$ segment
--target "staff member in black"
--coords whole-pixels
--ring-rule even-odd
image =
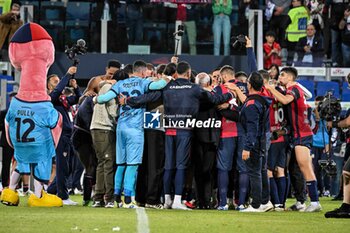
[[[247,166],[250,183],[252,202],[249,207],[240,211],[245,212],[263,212],[263,210],[259,208],[262,203],[262,179],[261,175],[262,165],[262,156],[264,156],[266,147],[266,132],[270,131],[269,116],[269,108],[270,102],[267,98],[260,96],[263,85],[263,77],[257,72],[253,72],[248,79],[248,90],[249,94],[241,109],[240,116],[240,120],[246,135],[243,146],[242,158],[245,162]],[[225,84],[226,87],[230,89],[235,90],[232,84]]]

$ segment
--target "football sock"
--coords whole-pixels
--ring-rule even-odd
[[[183,191],[183,187],[185,178],[185,170],[183,169],[177,169],[175,177],[175,195],[179,195],[181,197]],[[181,204],[181,201],[180,202]]]
[[[137,165],[134,165],[130,166],[126,166],[125,174],[124,178],[124,189],[125,199],[125,203],[128,204],[131,202],[131,196],[135,196],[135,188],[137,176],[137,171],[138,167]]]
[[[285,200],[286,194],[286,177],[279,177],[276,179],[275,180],[277,184],[278,193],[280,204],[284,204],[286,199]]]
[[[311,202],[317,202],[319,201],[318,196],[317,185],[317,181],[315,180],[311,181],[307,181],[306,183],[309,195]]]
[[[26,193],[28,191],[29,187],[29,185],[27,184],[23,184],[23,193]]]
[[[165,194],[165,204],[170,205],[172,204],[171,195],[169,194]]]
[[[181,195],[175,195],[174,198],[174,203],[173,204],[178,206],[179,205],[183,204],[181,203],[182,197]]]
[[[125,194],[124,201],[126,204],[132,203],[131,202],[131,196],[127,196],[127,194]],[[127,192],[126,190],[125,193]]]
[[[43,186],[41,182],[35,179],[34,180],[34,192],[35,196],[38,196],[36,197],[41,198],[42,194]]]
[[[120,195],[116,195],[115,193],[114,197],[116,202],[118,203],[122,202],[121,197]]]
[[[123,181],[124,179],[124,175],[126,168],[127,167],[123,165],[119,165],[121,166],[118,166],[115,174],[115,188],[114,188],[116,196],[117,195],[121,195]]]
[[[225,206],[227,202],[226,200],[227,196],[227,190],[229,181],[228,172],[223,170],[218,169],[218,181],[219,199],[220,199],[219,206]]]
[[[171,192],[171,188],[172,180],[174,172],[174,170],[170,170],[166,169],[164,171],[164,179],[163,183],[164,187],[164,193],[166,194],[170,194]]]
[[[286,187],[285,191],[284,202],[286,201],[290,192],[291,184],[290,178],[290,174],[288,173],[287,173],[285,178],[286,180]]]
[[[18,184],[18,182],[20,178],[21,175],[16,171],[13,171],[12,175],[11,175],[9,188],[12,190],[15,190]]]
[[[247,173],[240,173],[239,176],[239,201],[238,205],[244,205],[245,203],[248,190],[249,184],[249,177]]]
[[[270,194],[272,203],[276,205],[277,204],[281,204],[281,202],[279,198],[277,187],[274,177],[270,177],[272,178],[269,178],[270,182]]]

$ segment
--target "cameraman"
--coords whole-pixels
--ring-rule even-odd
[[[318,182],[318,189],[320,194],[328,197],[330,188],[330,182],[328,174],[324,174],[319,164],[319,160],[323,160],[327,158],[326,154],[329,150],[329,138],[328,131],[326,127],[327,125],[326,120],[320,118],[320,114],[318,109],[320,103],[324,100],[324,96],[317,96],[315,99],[315,107],[313,111],[312,118],[315,122],[315,127],[313,130],[314,133],[313,138],[313,142],[311,151],[313,156],[312,160],[315,174]]]
[[[50,75],[47,79],[47,84],[48,92],[51,98],[51,101],[57,111],[61,113],[62,117],[63,123],[62,133],[56,150],[56,176],[54,180],[47,189],[48,193],[53,194],[57,194],[63,201],[63,205],[77,205],[77,203],[69,199],[69,196],[67,186],[67,180],[69,176],[69,166],[70,156],[74,156],[73,151],[72,144],[70,140],[73,128],[73,125],[69,115],[69,111],[71,110],[71,106],[77,104],[79,99],[82,95],[82,94],[77,84],[76,80],[71,77],[77,72],[77,67],[73,66],[68,69],[67,74],[60,80],[58,76],[54,74]],[[63,90],[68,85],[74,88],[75,95],[67,97],[62,94]]]
[[[2,57],[2,52],[4,55],[6,54],[5,50],[7,51],[10,40],[19,27],[23,25],[23,22],[24,21],[20,20],[20,10],[21,4],[19,1],[13,0],[11,6],[11,11],[5,14],[0,15],[0,47],[1,51],[0,58]]]
[[[325,213],[325,217],[328,218],[350,218],[350,160],[348,157],[347,160],[343,168],[343,194],[344,196],[342,205],[337,209]],[[348,116],[348,117],[340,121],[327,122],[329,127],[338,128],[346,128],[350,127],[350,116]]]

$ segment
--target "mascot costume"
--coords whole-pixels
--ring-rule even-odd
[[[9,47],[9,55],[12,65],[17,69],[21,71],[21,79],[18,93],[11,103],[5,121],[6,136],[9,143],[14,149],[14,156],[17,162],[17,166],[14,172],[12,173],[9,187],[3,190],[0,200],[3,204],[15,206],[19,205],[19,198],[15,189],[18,183],[21,174],[32,174],[34,178],[34,193],[28,198],[28,206],[40,206],[44,207],[63,206],[62,200],[57,196],[48,194],[43,191],[43,184],[48,182],[51,174],[52,164],[52,157],[55,156],[55,146],[57,146],[62,129],[62,117],[54,108],[47,93],[46,86],[46,80],[48,68],[53,64],[55,51],[52,39],[46,31],[40,25],[33,23],[28,23],[19,28],[12,38]]]

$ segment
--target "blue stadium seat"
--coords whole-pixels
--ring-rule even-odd
[[[343,82],[342,89],[342,101],[345,101],[350,102],[350,90],[347,82]]]
[[[89,21],[91,16],[91,3],[89,2],[73,2],[69,1],[67,4],[66,17],[67,20],[74,20],[85,21],[83,20]]]
[[[307,100],[309,101],[313,101],[315,98],[315,83],[313,81],[309,80],[298,80],[298,84],[299,83],[309,90],[312,94],[313,95],[311,99]]]
[[[41,18],[40,16],[41,21],[59,21],[61,22],[65,20],[66,8],[63,3],[64,2],[42,2],[41,5],[41,13],[40,11],[41,16]]]
[[[335,97],[340,99],[340,91],[339,84],[338,82],[328,81],[320,81],[316,83],[316,95],[319,96],[324,96],[328,93],[326,92],[332,91],[332,92]]]

